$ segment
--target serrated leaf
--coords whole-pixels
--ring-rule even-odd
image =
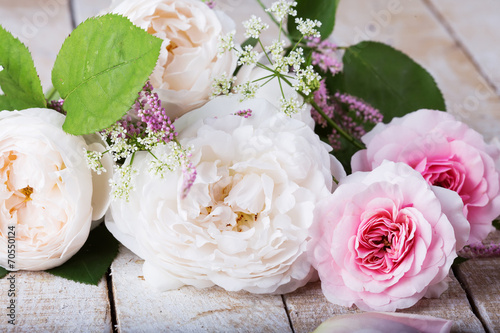
[[[9,274],[10,271],[9,271],[2,267],[0,267],[0,279],[4,277],[8,274]]]
[[[343,73],[337,75],[335,79],[330,82],[328,89],[332,92],[339,90],[361,98],[380,110],[384,116],[384,122],[388,122],[394,117],[400,117],[410,112],[425,108],[445,111],[445,102],[441,92],[432,76],[422,67],[405,54],[385,44],[371,41],[365,41],[346,49],[343,59],[344,68]]]
[[[79,25],[65,41],[57,57],[52,73],[52,83],[65,101],[63,107],[68,112],[63,128],[66,132],[77,135],[92,133],[108,127],[123,116],[131,107],[135,99],[155,67],[160,51],[162,40],[133,25],[127,18],[113,14],[109,14],[96,18],[91,18]]]
[[[0,87],[4,94],[0,96],[0,111],[5,110],[20,110],[35,107],[45,108],[46,104],[41,83],[36,71],[33,60],[29,51],[24,44],[1,26],[0,27]]]
[[[106,228],[103,223],[91,232],[87,241],[78,253],[61,266],[46,271],[52,274],[58,276],[71,280],[87,284],[97,285],[118,253],[118,242]]]
[[[310,0],[296,0],[297,4],[296,7],[297,13],[296,17],[305,19],[308,18],[314,20],[318,20],[322,23],[321,27],[317,28],[321,35],[321,39],[325,39],[333,32],[337,8],[340,0],[315,0],[312,5]],[[287,29],[289,34],[294,40],[298,40],[301,36],[300,32],[296,29],[295,17],[288,16]]]

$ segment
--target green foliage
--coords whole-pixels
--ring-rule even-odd
[[[405,54],[385,44],[369,41],[365,41],[346,49],[343,59],[344,71],[333,80],[329,81],[329,89],[332,93],[338,90],[361,98],[380,110],[384,116],[384,122],[388,122],[394,117],[400,117],[410,112],[425,108],[445,111],[445,103],[441,92],[432,76],[422,67]]]
[[[500,230],[500,220],[497,219],[493,221],[493,226],[498,230]]]
[[[321,39],[325,39],[333,32],[337,8],[340,0],[315,0],[313,3],[309,0],[296,0],[297,4],[296,8],[297,12],[297,18],[301,18],[305,19],[308,18],[314,20],[319,20],[323,25],[318,29],[321,35]],[[295,40],[299,40],[301,36],[300,32],[296,28],[295,18],[290,16],[287,23],[287,29],[290,36]]]
[[[143,30],[135,26],[126,18],[118,15],[109,14],[95,18],[91,18],[79,25],[65,41],[57,57],[52,73],[52,83],[65,101],[63,106],[67,113],[67,117],[63,127],[66,132],[77,135],[92,133],[108,127],[123,116],[130,108],[155,66],[159,55],[162,41]]]
[[[4,67],[0,72],[0,87],[4,94],[0,96],[0,111],[5,110],[20,110],[34,107],[45,108],[46,104],[40,80],[38,76],[30,53],[26,46],[22,43],[9,32],[0,25],[0,66]]]
[[[6,276],[10,271],[9,271],[2,267],[0,267],[0,279]]]
[[[458,256],[459,257],[456,257],[452,265],[455,266],[457,266],[469,260],[469,258],[466,258]]]
[[[52,274],[58,276],[71,280],[87,284],[97,285],[100,280],[107,270],[118,253],[118,242],[106,228],[103,224],[92,230],[86,242],[79,252],[61,266],[46,271]]]

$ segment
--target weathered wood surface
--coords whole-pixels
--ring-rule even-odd
[[[45,273],[28,272],[16,273],[19,305],[17,331],[78,331],[109,332],[114,324],[120,332],[192,331],[291,332],[287,310],[295,332],[310,332],[324,320],[334,315],[358,311],[353,308],[338,307],[327,302],[321,292],[319,283],[312,283],[284,297],[241,293],[229,293],[217,288],[203,290],[187,287],[164,293],[159,293],[151,289],[141,277],[142,260],[124,248],[112,266],[112,305],[109,305],[107,284],[104,278],[96,288],[64,280]],[[493,0],[479,0],[474,2],[450,0],[343,0],[340,4],[334,38],[340,45],[351,45],[363,39],[383,41],[405,52],[430,71],[437,81],[445,96],[448,110],[484,134],[487,138],[500,137],[500,68],[495,65],[500,53],[498,6]],[[50,88],[50,71],[61,44],[72,28],[71,8],[73,12],[73,21],[77,24],[108,6],[110,0],[72,0],[72,7],[67,0],[0,0],[0,23],[23,41],[31,49],[44,89]],[[482,332],[483,328],[480,319],[489,332],[499,331],[500,258],[470,260],[456,269],[457,279],[451,278],[450,287],[440,299],[425,299],[403,312],[426,314],[455,320],[453,330],[457,332]],[[262,10],[252,0],[218,0],[219,7],[228,13],[239,25],[251,12],[266,18]],[[7,300],[8,280],[2,278],[0,285],[3,295],[1,305],[3,309]],[[6,317],[2,314],[0,332],[11,328],[6,323]],[[271,29],[265,40],[272,41],[274,36]],[[469,293],[475,315],[464,293]],[[500,232],[491,236],[500,242]],[[240,40],[242,31],[238,25]]]
[[[0,302],[1,311],[0,332],[108,332],[112,332],[111,313],[106,278],[102,279],[97,287],[74,282],[43,272],[15,272],[0,280],[0,288],[2,295]],[[7,307],[11,299],[15,300],[16,325],[8,324]],[[15,279],[14,286],[16,297],[10,298],[7,291],[11,289],[9,277],[14,275]]]
[[[144,281],[142,270],[143,261],[127,249],[122,246],[119,255],[112,265],[111,271],[118,330],[122,332],[198,332],[202,331],[211,332],[291,332],[281,295],[254,295],[244,292],[227,292],[220,288],[216,287],[199,290],[193,287],[184,287],[177,290],[162,292],[157,292]]]

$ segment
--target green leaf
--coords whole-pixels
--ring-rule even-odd
[[[400,117],[410,112],[425,108],[445,111],[445,102],[441,92],[432,76],[422,67],[405,54],[385,44],[370,41],[366,41],[347,48],[343,58],[344,68],[343,73],[330,82],[329,89],[332,93],[339,90],[361,98],[380,110],[384,116],[384,122],[388,122],[394,117]]]
[[[91,232],[87,241],[78,253],[61,266],[46,271],[52,274],[58,276],[71,280],[87,284],[97,285],[100,280],[107,270],[118,252],[118,242],[106,228],[103,223]]]
[[[2,69],[0,72],[0,87],[4,94],[0,96],[0,111],[5,110],[20,110],[35,107],[45,108],[46,104],[41,84],[35,68],[33,60],[29,51],[25,45],[0,25],[0,65]]]
[[[8,274],[11,272],[2,267],[0,267],[0,279],[4,277]]]
[[[466,258],[458,256],[458,257],[455,258],[453,264],[451,265],[456,266],[457,266],[469,260],[469,258]]]
[[[123,116],[131,107],[137,96],[154,68],[159,55],[162,40],[133,25],[127,18],[112,13],[95,18],[91,18],[79,25],[65,41],[57,57],[52,73],[52,83],[65,101],[64,108],[67,112],[67,117],[63,127],[66,132],[77,135],[92,133],[108,127]]]
[[[500,220],[497,219],[493,221],[493,226],[498,230],[500,230]]]
[[[321,35],[321,39],[326,39],[333,31],[335,23],[335,18],[338,5],[341,0],[315,0],[312,5],[310,0],[296,0],[297,4],[296,8],[297,12],[296,18],[301,18],[305,19],[308,18],[314,20],[318,20],[322,23],[321,27],[317,28]],[[302,37],[296,27],[295,18],[296,17],[288,16],[287,29],[289,34],[293,39],[298,40]]]

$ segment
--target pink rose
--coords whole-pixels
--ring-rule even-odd
[[[469,244],[483,240],[493,230],[492,221],[500,215],[500,186],[498,166],[500,153],[499,149],[485,143],[482,136],[465,124],[454,119],[452,115],[444,112],[429,110],[420,110],[399,118],[395,118],[388,124],[379,123],[374,129],[362,138],[368,148],[355,154],[352,160],[352,171],[369,171],[381,164],[385,160],[406,163],[422,174],[425,179],[432,185],[440,186],[457,192],[463,200],[464,206],[464,213],[471,225]]]
[[[451,321],[435,317],[412,314],[396,313],[388,313],[368,312],[363,313],[344,315],[331,318],[321,324],[313,333],[357,333],[370,332],[374,333],[379,332],[405,332],[409,333],[413,332],[428,333],[446,333],[450,332],[453,322]]]
[[[462,212],[463,205],[458,195],[452,191],[429,185],[420,174],[403,163],[387,162],[370,172],[356,172],[344,178],[334,193],[326,198],[317,206],[315,228],[312,232],[313,241],[309,252],[311,261],[319,273],[323,292],[329,301],[344,306],[355,304],[362,310],[393,311],[397,309],[410,307],[423,297],[438,297],[447,287],[446,277],[456,255],[456,247],[461,248],[468,238],[469,226]]]

